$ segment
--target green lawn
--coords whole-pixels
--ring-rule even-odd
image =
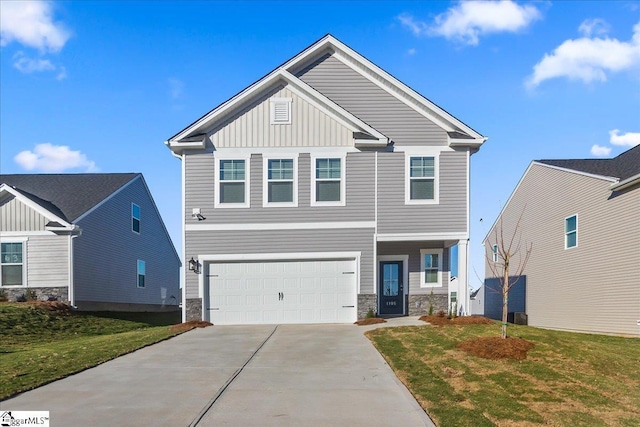
[[[552,331],[523,326],[509,325],[509,336],[526,339],[535,345],[525,360],[488,360],[469,355],[457,349],[457,344],[469,338],[480,336],[499,336],[501,326],[497,323],[493,325],[470,325],[462,326],[381,328],[367,332],[367,335],[436,424],[443,427],[526,426],[543,424],[557,426],[640,426],[640,339]]]
[[[167,325],[179,322],[179,317],[174,313],[87,313],[64,311],[51,311],[43,307],[24,303],[0,303],[0,400],[94,366],[124,354],[168,338],[181,332],[171,330]]]

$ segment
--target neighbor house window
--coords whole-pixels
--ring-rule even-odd
[[[577,229],[578,225],[577,220],[577,215],[575,215],[565,219],[565,249],[571,248],[577,246]]]
[[[424,249],[420,251],[421,257],[421,287],[442,286],[443,249]]]
[[[291,124],[291,110],[292,98],[274,98],[270,100],[270,124]]]
[[[405,202],[411,204],[434,203],[438,203],[438,159],[434,156],[407,156],[406,169],[406,173]]]
[[[24,276],[25,268],[24,263],[25,259],[23,250],[25,243],[23,242],[3,242],[1,245],[1,257],[0,261],[1,277],[1,286],[24,286]]]
[[[263,179],[264,186],[263,203],[264,206],[274,205],[275,206],[297,206],[297,157],[289,158],[278,158],[276,159],[264,157],[264,167],[265,175]]]
[[[137,287],[139,288],[143,288],[145,287],[145,283],[146,271],[145,261],[139,260],[137,262]]]
[[[133,203],[132,204],[132,210],[131,208],[132,216],[132,231],[136,233],[140,233],[141,217],[141,211],[139,206]]]
[[[248,181],[249,173],[249,159],[217,159],[218,171],[216,175],[216,186],[217,190],[215,200],[215,207],[249,207],[249,185]]]
[[[496,244],[495,243],[492,247],[492,259],[494,263],[498,261],[498,245]]]
[[[342,155],[341,157],[334,157],[312,158],[313,171],[312,172],[312,194],[311,205],[345,205],[345,162],[346,156]]]

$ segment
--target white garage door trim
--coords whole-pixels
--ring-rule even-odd
[[[247,262],[308,261],[338,260],[353,261],[355,272],[355,293],[354,297],[357,305],[357,295],[360,291],[360,264],[361,252],[308,252],[306,253],[279,253],[257,254],[235,254],[213,255],[202,255],[198,256],[198,260],[203,267],[201,274],[199,276],[199,296],[202,302],[202,312],[203,320],[209,320],[209,313],[208,309],[209,301],[208,289],[209,283],[209,274],[208,269],[210,263],[239,262]],[[357,310],[357,307],[354,311],[354,317]]]

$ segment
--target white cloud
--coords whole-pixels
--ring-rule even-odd
[[[26,57],[23,52],[18,52],[14,57],[15,62],[13,64],[15,68],[24,73],[29,73],[47,71],[52,71],[57,68],[52,64],[50,60],[46,59],[35,59]]]
[[[499,1],[462,1],[445,12],[436,16],[432,25],[414,19],[411,15],[405,14],[398,16],[399,21],[416,36],[426,35],[443,37],[470,45],[478,45],[480,35],[504,32],[517,32],[527,27],[532,23],[542,17],[540,11],[532,5],[520,5],[510,0],[501,0]]]
[[[70,33],[61,23],[53,21],[53,3],[46,1],[28,1],[0,1],[0,45],[5,46],[15,41],[23,45],[38,49],[42,52],[59,52],[70,37]]]
[[[170,78],[168,79],[169,89],[170,95],[172,99],[178,99],[182,97],[184,90],[184,86],[185,86],[184,82],[179,79],[175,78]]]
[[[598,18],[593,19],[588,19],[582,22],[578,29],[579,32],[585,37],[591,37],[592,34],[599,35],[606,35],[608,32],[610,27],[607,22]]]
[[[604,157],[608,156],[611,152],[611,148],[609,147],[601,146],[596,144],[591,147],[591,154],[595,156]]]
[[[410,48],[409,50],[408,48],[407,54],[409,55],[413,55],[418,51],[414,48]]]
[[[89,172],[94,172],[98,170],[94,162],[87,159],[86,155],[78,151],[73,151],[67,146],[63,146],[53,145],[49,143],[36,144],[34,151],[26,150],[19,153],[14,157],[14,161],[24,169],[28,171],[36,170],[43,172],[62,172],[71,169],[80,169]]]
[[[528,77],[525,83],[527,87],[534,88],[544,81],[549,79],[563,77],[588,83],[595,81],[606,81],[608,73],[613,73],[640,67],[640,22],[634,26],[632,39],[626,42],[605,36],[601,37],[594,37],[586,36],[576,39],[566,40],[550,54],[545,54],[542,60],[534,66],[532,75]],[[602,21],[594,24],[595,20],[582,22],[579,30],[585,35],[597,30],[602,35]]]
[[[610,131],[609,130],[610,139],[610,143],[614,145],[621,146],[626,146],[633,147],[640,144],[640,132],[628,132],[620,135],[620,130],[615,129]]]

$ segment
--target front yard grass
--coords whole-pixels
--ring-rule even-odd
[[[553,331],[509,324],[508,334],[512,337],[519,337],[534,344],[524,360],[489,360],[470,355],[457,348],[458,344],[471,338],[501,335],[499,322],[490,325],[432,326],[388,328],[374,329],[366,334],[402,381],[438,426],[446,427],[517,426],[547,425],[560,426],[640,426],[640,339]]]
[[[181,333],[183,331],[167,326],[180,320],[172,313],[87,313],[70,311],[67,306],[60,304],[0,303],[0,330],[2,334],[0,341],[0,401],[19,393],[23,392],[94,366],[114,358]]]

